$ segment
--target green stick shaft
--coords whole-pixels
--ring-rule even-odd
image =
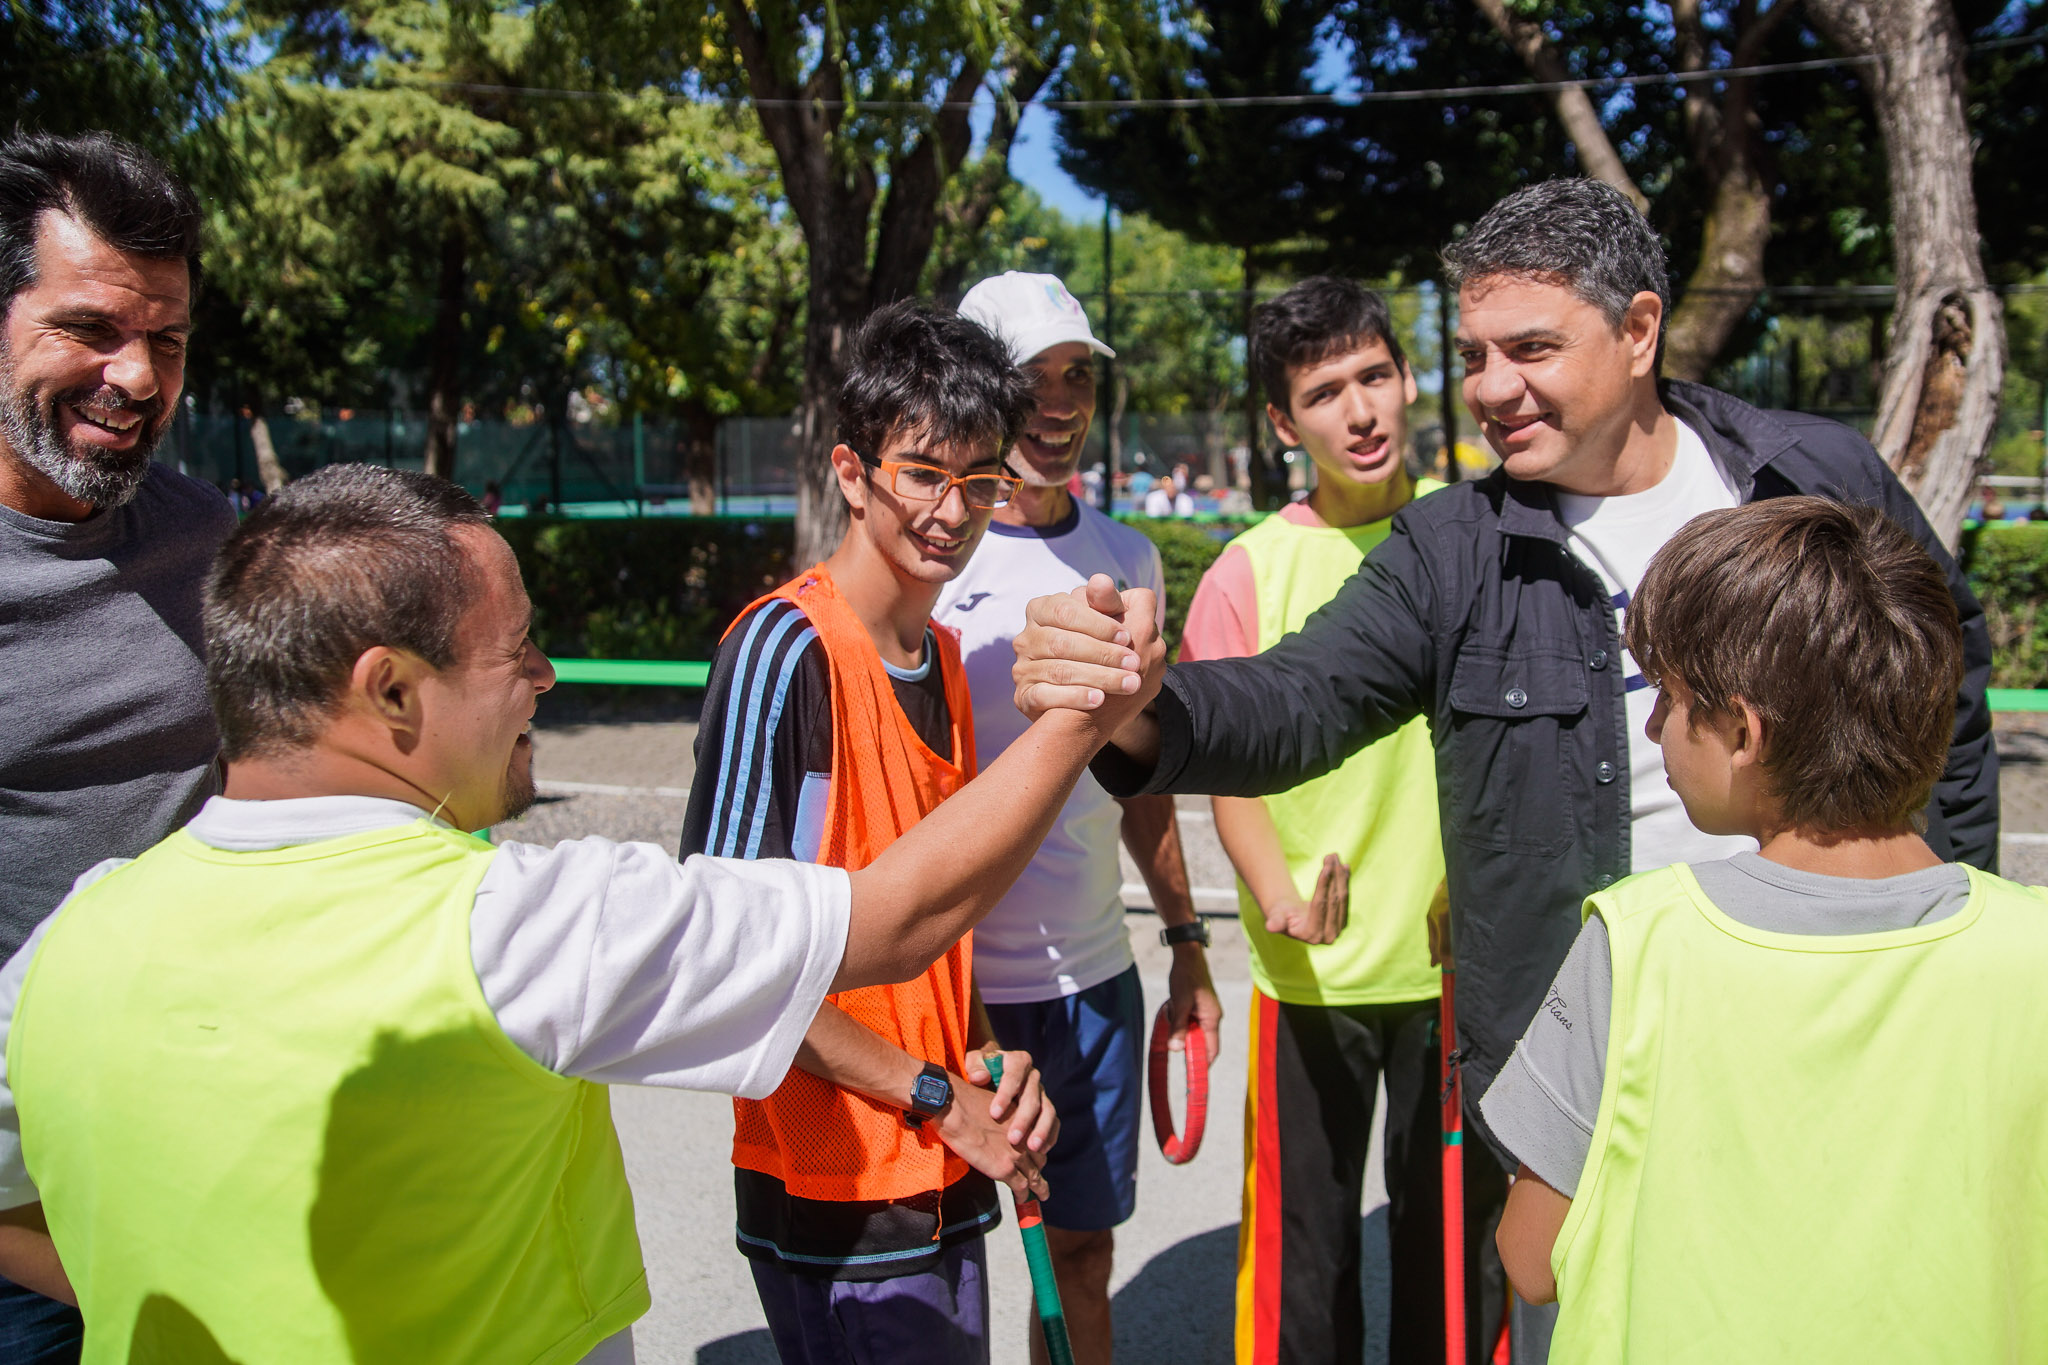
[[[1037,1199],[1018,1197],[1015,1202],[1016,1215],[1023,1241],[1035,1302],[1051,1365],[1073,1365],[1073,1356],[1042,1218],[1042,1212]],[[987,1058],[992,1083],[1000,1085],[1002,1063],[999,1055]]]

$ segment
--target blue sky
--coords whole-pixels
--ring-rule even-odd
[[[1026,109],[1020,120],[1010,159],[1011,171],[1017,180],[1036,191],[1047,204],[1072,218],[1084,219],[1100,218],[1103,200],[1082,187],[1063,171],[1058,164],[1054,115],[1043,107],[1031,106]]]

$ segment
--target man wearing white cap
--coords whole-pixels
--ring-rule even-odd
[[[1116,1225],[1132,1216],[1143,1104],[1144,1009],[1120,895],[1119,834],[1142,872],[1173,952],[1168,1005],[1177,1051],[1190,1025],[1203,1028],[1212,1058],[1220,1036],[1221,1013],[1206,963],[1207,932],[1193,911],[1171,797],[1118,801],[1084,775],[1031,866],[975,933],[975,980],[1001,1046],[1031,1051],[1062,1120],[1062,1134],[1044,1168],[1052,1196],[1043,1202],[1048,1237],[1077,1359],[1086,1365],[1111,1359],[1109,1287]],[[1161,557],[1147,537],[1077,500],[1069,490],[1096,405],[1094,356],[1114,353],[1094,337],[1080,304],[1054,275],[1011,272],[981,281],[962,298],[959,313],[992,329],[1035,383],[1036,411],[1006,461],[1023,483],[1008,504],[995,510],[986,536],[964,571],[942,591],[933,617],[958,631],[974,705],[977,750],[988,762],[1025,730],[1013,700],[1013,641],[1030,598],[1069,589],[1102,572],[1124,587],[1152,588],[1165,612]],[[1033,1330],[1032,1355],[1043,1360],[1043,1346]]]

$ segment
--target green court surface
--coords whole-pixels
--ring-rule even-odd
[[[700,687],[707,685],[710,669],[709,662],[555,658],[551,660],[559,683]]]

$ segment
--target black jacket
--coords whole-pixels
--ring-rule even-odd
[[[1625,689],[1613,609],[1596,573],[1572,555],[1548,485],[1511,481],[1501,471],[1410,504],[1350,581],[1297,632],[1256,657],[1172,666],[1158,701],[1161,757],[1149,774],[1107,749],[1094,770],[1110,793],[1185,792],[1246,796],[1274,793],[1331,770],[1355,751],[1422,713],[1432,728],[1458,967],[1457,1013],[1472,1108],[1504,1063],[1576,936],[1583,897],[1631,871],[1631,813]],[[1913,501],[1865,440],[1848,427],[1803,414],[1761,411],[1701,385],[1673,382],[1664,387],[1665,406],[1698,433],[1748,500],[1802,493],[1880,507],[1912,533],[1945,570],[1962,619],[1966,668],[1949,760],[1930,811],[1929,841],[1938,855],[1995,868],[1998,826],[1997,766],[1985,693],[1991,652],[1980,606]]]

